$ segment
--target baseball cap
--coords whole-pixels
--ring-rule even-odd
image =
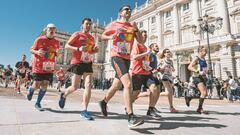
[[[47,26],[47,28],[56,28],[56,27],[53,23],[49,23]]]

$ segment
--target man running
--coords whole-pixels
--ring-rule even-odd
[[[83,106],[84,108],[82,112],[81,110],[80,116],[88,120],[93,120],[92,114],[87,111],[87,108],[90,100],[91,94],[91,86],[93,70],[92,66],[93,62],[93,54],[98,52],[99,50],[98,46],[95,46],[94,39],[94,38],[90,33],[92,25],[92,20],[89,18],[84,18],[82,21],[82,31],[78,32],[76,32],[71,36],[66,45],[65,48],[72,50],[72,55],[71,66],[68,70],[68,71],[73,73],[71,86],[67,88],[65,92],[61,94],[60,98],[59,103],[60,108],[64,108],[66,99],[67,96],[78,89],[82,77],[83,75],[85,85],[85,89],[83,95]]]
[[[13,70],[10,65],[9,66],[8,64],[6,69],[4,69],[4,74],[5,84],[5,88],[7,88],[9,83],[10,83],[10,81],[12,78],[11,79]]]
[[[24,53],[22,56],[22,60],[16,63],[15,67],[16,77],[17,77],[16,82],[16,89],[18,92],[19,94],[20,92],[20,88],[22,83],[23,83],[27,73],[27,71],[29,68],[29,64],[26,60],[26,56]]]
[[[32,63],[33,82],[32,86],[29,87],[29,91],[27,97],[29,101],[32,99],[33,94],[35,89],[40,89],[38,95],[37,100],[35,106],[36,109],[40,111],[44,111],[44,110],[41,106],[41,101],[43,98],[47,90],[49,83],[53,78],[53,74],[55,70],[57,52],[60,46],[60,45],[59,41],[55,39],[56,27],[54,24],[48,24],[44,30],[46,34],[44,34],[36,39],[32,47],[31,46],[30,52],[34,55]]]
[[[157,110],[155,107],[156,104],[158,100],[160,92],[159,88],[159,81],[154,77],[152,72],[158,72],[150,66],[151,61],[152,61],[150,56],[151,52],[151,49],[144,45],[147,39],[147,32],[145,31],[141,31],[141,32],[143,39],[143,43],[138,43],[134,45],[132,55],[134,60],[133,63],[132,73],[133,93],[133,100],[134,102],[140,93],[142,85],[145,87],[144,90],[149,90],[149,107],[147,113],[147,115],[155,119],[159,119],[161,116],[157,114]]]
[[[138,118],[133,114],[132,99],[131,101],[132,93],[132,82],[129,74],[130,60],[130,55],[131,53],[134,40],[135,39],[142,43],[142,40],[141,35],[135,22],[132,25],[129,21],[129,20],[131,16],[131,9],[129,5],[125,5],[120,8],[119,13],[119,18],[118,20],[113,22],[108,26],[106,28],[102,35],[102,39],[105,40],[113,40],[112,48],[111,53],[112,57],[111,62],[114,69],[116,73],[112,85],[107,92],[106,95],[103,100],[99,102],[103,116],[107,116],[107,105],[108,101],[112,98],[121,85],[122,83],[124,88],[123,92],[125,105],[127,109],[128,117],[128,124],[129,128],[137,126],[143,123],[144,122],[142,118]]]
[[[65,75],[62,67],[59,68],[61,69],[56,72],[56,76],[58,81],[57,89],[60,93],[61,92],[60,88],[62,87],[64,83],[64,79]]]

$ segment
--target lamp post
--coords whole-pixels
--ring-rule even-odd
[[[212,86],[213,72],[212,68],[212,64],[210,52],[209,34],[210,32],[210,34],[214,34],[214,31],[217,30],[221,29],[222,27],[222,20],[224,20],[220,17],[218,17],[215,19],[216,23],[215,25],[213,24],[209,24],[209,18],[207,14],[203,15],[205,16],[199,18],[198,20],[199,24],[199,30],[197,33],[197,27],[196,25],[192,25],[192,30],[194,34],[200,34],[206,32],[207,40],[207,46],[208,52],[207,50],[208,56],[208,80],[210,85],[210,89],[211,91],[213,87]]]

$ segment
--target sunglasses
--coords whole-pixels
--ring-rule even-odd
[[[172,53],[170,51],[166,51],[165,53]]]

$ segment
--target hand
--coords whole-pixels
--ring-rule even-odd
[[[93,49],[94,54],[95,53],[99,52],[99,46],[95,46]]]
[[[133,22],[131,23],[134,29],[134,31],[138,31],[137,23],[135,22]]]
[[[111,39],[113,40],[118,36],[118,32],[115,32],[115,33],[111,35]]]
[[[44,56],[46,52],[42,49],[41,49],[37,51],[37,55],[41,56],[42,58]]]
[[[83,51],[83,52],[87,51],[85,44],[83,47],[82,45],[79,49],[79,51]]]
[[[157,69],[153,69],[152,72],[154,74],[158,72],[158,70]]]

